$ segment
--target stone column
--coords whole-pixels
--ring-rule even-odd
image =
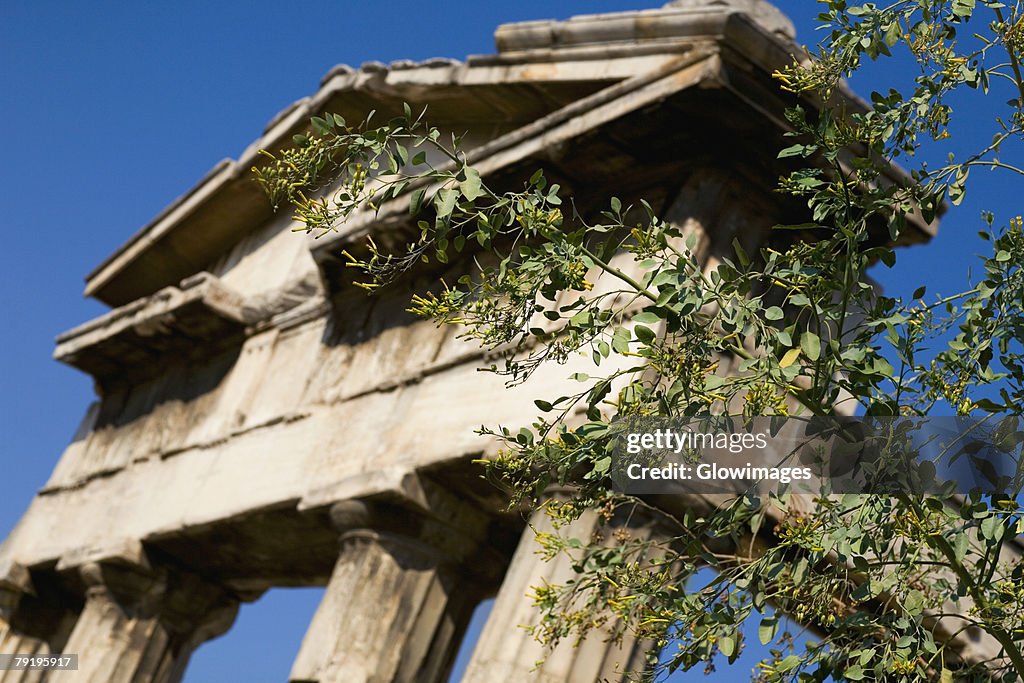
[[[292,683],[442,683],[446,679],[461,635],[479,595],[474,585],[458,578],[445,561],[451,557],[439,547],[424,543],[417,522],[394,511],[377,514],[367,502],[347,501],[335,504],[330,510],[332,522],[341,534],[339,556],[322,601],[310,625],[290,675]]]
[[[523,533],[484,629],[476,646],[462,683],[491,683],[495,681],[514,681],[518,683],[594,683],[598,681],[625,681],[628,673],[637,674],[643,671],[646,646],[625,636],[620,644],[608,642],[599,631],[592,632],[577,647],[571,637],[561,642],[552,650],[548,650],[528,633],[524,625],[537,623],[539,614],[530,596],[537,585],[562,583],[575,576],[570,559],[563,554],[549,561],[538,555],[536,533],[555,533],[589,542],[598,530],[598,513],[591,509],[566,528],[555,530],[548,515],[543,510],[533,513],[530,525]],[[604,528],[613,532],[616,526]]]
[[[174,683],[181,680],[190,655],[198,645],[227,631],[237,614],[238,600],[226,591],[191,574],[165,571],[113,563],[92,562],[78,569],[86,588],[85,604],[63,651],[79,655],[79,671],[51,674],[52,679],[80,683]]]
[[[75,615],[64,596],[54,595],[52,591],[40,591],[26,568],[16,564],[6,567],[0,580],[0,653],[41,656],[60,653],[74,624]],[[0,683],[36,683],[44,680],[46,672],[39,670],[0,670]]]
[[[52,653],[46,641],[23,634],[12,628],[10,624],[4,619],[0,618],[0,653],[5,654],[33,655],[44,656]],[[0,683],[40,683],[43,679],[45,672],[40,670],[0,670]]]

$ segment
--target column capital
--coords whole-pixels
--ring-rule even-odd
[[[328,513],[332,526],[342,536],[358,531],[370,531],[385,535],[413,538],[419,537],[425,522],[425,515],[417,510],[383,501],[363,498],[356,498],[339,501],[330,506]]]
[[[413,506],[405,499],[383,496],[355,498],[334,502],[328,510],[330,522],[339,535],[343,546],[356,541],[373,541],[391,546],[411,559],[414,555],[425,561],[435,562],[446,571],[457,568],[460,575],[468,575],[483,584],[499,581],[507,559],[489,544],[491,517],[474,506],[427,482],[421,482],[420,486],[426,506]]]
[[[446,567],[460,566],[459,575],[469,574],[477,582],[487,585],[499,582],[514,540],[502,538],[500,543],[495,543],[497,516],[491,511],[485,510],[470,498],[456,494],[425,473],[402,467],[393,467],[352,476],[319,487],[305,495],[298,505],[299,512],[308,511],[326,515],[335,530],[342,535],[358,529],[415,539],[439,552]],[[504,531],[498,530],[498,536],[504,536]]]
[[[169,573],[160,607],[162,620],[173,633],[188,634],[191,645],[195,647],[228,631],[236,618],[241,600],[235,593],[192,572],[176,571]]]
[[[9,562],[0,571],[0,652],[11,652],[10,647],[30,647],[32,652],[54,652],[60,650],[74,624],[77,606],[74,599],[60,592],[52,582],[43,577],[35,576],[24,566],[15,562]],[[7,680],[0,671],[0,681]]]
[[[198,644],[222,634],[228,630],[237,614],[240,600],[230,591],[191,572],[152,565],[145,567],[114,562],[97,561],[84,564],[77,569],[85,589],[85,599],[108,599],[142,617],[156,618],[172,633],[186,635]]]
[[[421,515],[403,508],[359,499],[339,501],[330,507],[329,514],[332,525],[340,535],[339,540],[342,550],[353,545],[375,544],[387,547],[389,552],[416,566],[439,566],[445,564],[446,555],[441,549],[423,539],[422,531],[426,522]]]
[[[122,554],[104,557],[94,554],[83,564],[63,567],[67,579],[76,579],[85,596],[84,606],[67,640],[67,651],[81,653],[79,676],[84,680],[129,683],[142,680],[164,683],[180,680],[192,651],[201,643],[225,632],[233,622],[239,605],[238,597],[226,588],[197,574],[150,557],[143,551],[131,562]]]
[[[33,592],[32,581],[28,569],[19,563],[12,561],[0,567],[0,616],[8,620],[24,594]]]
[[[379,517],[374,505],[365,500],[357,499],[351,499],[334,503],[329,510],[329,514],[333,527],[341,534],[358,529],[369,529],[374,527]]]
[[[151,568],[111,561],[91,561],[76,567],[78,576],[84,585],[86,599],[105,594],[115,601],[137,610],[148,611],[155,609],[166,588],[166,574]]]

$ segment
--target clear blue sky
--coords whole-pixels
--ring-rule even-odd
[[[332,65],[493,52],[492,31],[501,22],[659,6],[656,0],[574,0],[558,3],[522,0],[513,3],[451,2],[272,2],[76,3],[47,0],[0,0],[0,130],[7,131],[0,168],[3,244],[0,284],[4,319],[0,331],[0,536],[6,535],[49,474],[93,397],[90,379],[51,360],[54,335],[104,312],[103,305],[82,299],[83,275],[223,157],[239,155],[278,110],[315,90],[321,77]],[[276,591],[245,611],[231,635],[200,650],[187,679],[190,683],[231,680],[282,681],[318,597],[316,591]],[[981,248],[975,236],[981,206],[995,210],[1000,221],[1020,212],[1020,187],[1005,179],[974,185],[964,205],[948,215],[939,238],[930,246],[902,253],[896,271],[877,273],[890,292],[908,294],[915,284],[928,283],[930,294],[949,293],[964,284],[971,255]],[[795,19],[802,42],[813,42],[814,4],[808,0],[787,0],[777,3]],[[892,70],[874,70],[856,84],[863,94],[883,86]],[[960,140],[988,140],[991,129],[967,125]],[[254,660],[245,673],[232,667],[243,652]],[[969,113],[984,114],[982,103]]]

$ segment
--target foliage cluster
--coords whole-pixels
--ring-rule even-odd
[[[629,208],[614,197],[596,219],[586,220],[538,170],[520,191],[496,191],[472,168],[456,137],[449,138],[411,111],[383,125],[351,125],[335,114],[313,119],[311,134],[297,137],[295,148],[273,156],[255,172],[275,204],[291,204],[304,231],[331,232],[355,212],[404,205],[419,227],[407,250],[391,254],[369,241],[367,255],[348,257],[372,292],[423,261],[466,265],[445,288],[415,296],[410,309],[440,324],[459,324],[463,335],[504,359],[489,369],[519,384],[540,368],[585,355],[593,369],[572,375],[576,391],[535,400],[540,415],[534,425],[484,429],[504,442],[503,455],[488,464],[521,502],[548,509],[567,528],[586,509],[655,513],[644,500],[615,493],[610,487],[611,419],[633,416],[769,415],[853,413],[886,416],[952,413],[998,417],[1015,429],[1024,404],[1024,235],[1020,218],[985,215],[981,236],[992,246],[976,282],[958,294],[929,301],[921,288],[907,301],[879,295],[866,275],[873,264],[894,265],[896,244],[912,220],[932,220],[944,202],[960,203],[971,172],[980,167],[1024,175],[999,155],[1021,142],[1024,127],[1023,6],[987,0],[898,0],[885,7],[826,0],[819,20],[830,32],[817,51],[774,74],[781,86],[801,96],[788,115],[792,143],[779,156],[805,160],[802,168],[780,179],[779,190],[806,201],[808,222],[776,228],[797,231],[789,247],[748,253],[736,242],[735,257],[708,264],[696,236],[664,221],[647,202]],[[580,574],[569,584],[537,588],[536,600],[543,614],[535,635],[550,643],[601,626],[659,644],[648,677],[740,656],[749,619],[759,619],[758,638],[772,649],[756,675],[761,681],[1017,679],[1024,674],[1024,565],[1002,559],[1024,528],[1019,492],[994,497],[979,491],[969,496],[821,496],[810,512],[796,508],[789,495],[743,496],[666,521],[668,532],[656,538],[577,539],[558,534],[542,538],[548,554],[570,553]],[[961,92],[1008,102],[993,116],[994,136],[987,148],[931,166],[916,161],[923,145],[932,150],[948,138]],[[873,93],[868,112],[849,105],[841,84],[868,60],[888,59],[895,52],[918,66],[911,92]],[[991,661],[963,661],[956,652],[957,635],[980,629],[1002,649]],[[544,494],[554,484],[575,486],[572,499],[553,505]],[[800,637],[782,628],[786,614],[815,632]],[[703,566],[715,570],[704,586],[686,583]],[[892,163],[911,166],[910,178],[892,180]]]

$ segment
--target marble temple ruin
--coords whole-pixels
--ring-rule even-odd
[[[0,653],[81,653],[77,672],[0,671],[0,681],[172,682],[180,679],[195,648],[230,629],[239,606],[276,586],[327,586],[291,671],[292,683],[444,683],[473,611],[484,598],[497,597],[464,679],[469,683],[589,683],[641,667],[642,643],[612,645],[590,637],[578,648],[560,646],[536,669],[543,649],[519,626],[533,618],[528,587],[569,573],[567,562],[546,563],[534,553],[533,532],[521,515],[509,513],[503,493],[481,479],[472,462],[495,448],[473,430],[482,424],[528,424],[536,417],[532,398],[561,387],[570,371],[561,366],[540,372],[525,386],[505,391],[500,378],[476,370],[484,360],[479,349],[405,311],[411,293],[425,288],[437,273],[418,274],[372,298],[351,285],[338,253],[370,234],[384,240],[407,227],[407,210],[354,216],[337,234],[316,240],[295,234],[288,212],[274,213],[250,172],[260,149],[281,149],[318,113],[329,111],[360,121],[368,111],[398,112],[405,101],[427,109],[433,126],[463,132],[475,167],[496,182],[517,182],[540,165],[585,211],[615,194],[626,200],[645,198],[664,216],[700,232],[702,256],[710,261],[729,252],[734,238],[754,249],[774,225],[798,217],[802,209],[775,192],[788,101],[769,76],[796,54],[792,23],[762,0],[676,0],[659,9],[510,24],[497,28],[495,55],[335,67],[326,74],[318,91],[283,110],[237,160],[224,160],[88,275],[85,294],[109,305],[110,311],[59,336],[54,356],[94,377],[97,396],[45,486],[0,549]],[[908,231],[907,242],[927,241],[931,227],[917,224]],[[584,535],[594,519],[585,515],[575,530]],[[653,523],[638,523],[637,533],[658,533]]]

